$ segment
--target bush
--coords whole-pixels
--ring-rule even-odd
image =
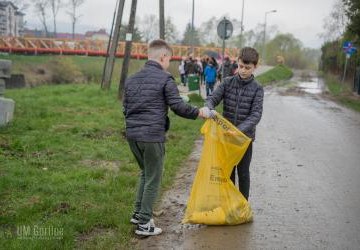
[[[287,67],[283,65],[277,65],[272,69],[264,73],[257,77],[256,78],[257,81],[263,85],[267,85],[277,81],[290,79],[293,75],[293,72]]]
[[[61,56],[62,57],[57,57],[54,59],[50,61],[48,65],[50,70],[52,73],[52,77],[51,82],[56,84],[63,83],[80,83],[85,81],[83,75],[76,65],[69,57],[65,57]]]

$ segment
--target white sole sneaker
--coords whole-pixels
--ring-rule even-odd
[[[148,223],[144,224],[138,224],[136,229],[135,234],[145,236],[151,236],[158,235],[162,233],[162,229],[155,226],[153,219],[151,219]]]

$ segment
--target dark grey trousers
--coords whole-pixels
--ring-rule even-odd
[[[135,204],[135,212],[139,214],[139,223],[144,224],[148,222],[152,217],[153,207],[157,197],[161,181],[163,170],[164,163],[165,147],[164,143],[139,142],[128,140],[129,145],[132,152],[136,159],[141,170],[138,189]]]

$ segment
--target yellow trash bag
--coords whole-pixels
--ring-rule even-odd
[[[182,223],[187,223],[213,225],[234,225],[252,221],[252,211],[249,203],[235,186],[230,179],[231,172],[236,164],[241,160],[251,141],[252,140],[241,132],[232,124],[218,113],[214,118],[208,119],[202,127],[201,132],[205,138],[201,156],[184,217]]]

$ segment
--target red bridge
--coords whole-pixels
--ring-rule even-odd
[[[41,38],[19,37],[0,37],[0,51],[9,53],[32,54],[43,54],[66,55],[104,56],[106,56],[108,43],[107,41],[95,40],[75,40],[51,38]],[[133,43],[132,48],[131,57],[139,59],[143,59],[147,58],[147,43]],[[173,60],[181,60],[182,56],[187,56],[191,50],[191,46],[171,45],[173,52]],[[216,47],[194,47],[194,57],[201,57],[209,53],[216,53],[220,55],[222,54],[222,48]],[[237,57],[240,49],[234,48],[225,48],[225,54],[231,57]],[[116,55],[118,57],[123,57],[125,48],[125,42],[119,42]]]

